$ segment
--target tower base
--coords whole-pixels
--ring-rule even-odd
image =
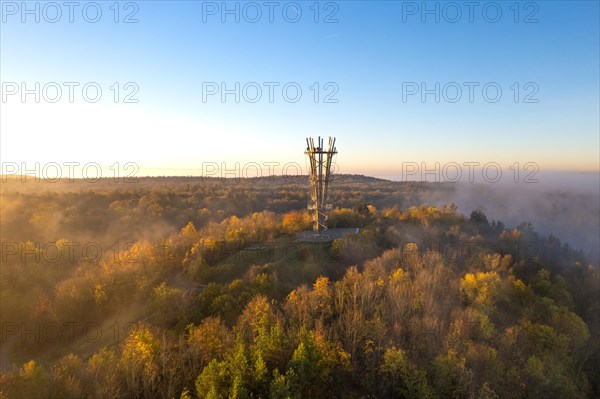
[[[359,234],[359,228],[331,228],[321,232],[319,232],[312,230],[303,231],[296,233],[296,240],[304,242],[330,242],[343,237],[349,234]]]

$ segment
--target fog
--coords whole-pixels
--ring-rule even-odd
[[[599,173],[567,172],[539,172],[536,176],[538,183],[515,183],[506,179],[496,183],[476,182],[472,183],[464,182],[455,183],[455,189],[446,191],[442,199],[437,198],[431,202],[436,205],[446,202],[455,202],[459,211],[467,215],[474,209],[481,209],[490,220],[502,221],[507,228],[514,227],[524,222],[530,222],[538,233],[545,235],[553,235],[573,248],[582,250],[596,264],[600,259],[600,177]]]

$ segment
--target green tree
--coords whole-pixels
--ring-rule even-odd
[[[437,356],[432,363],[431,371],[432,377],[432,385],[438,396],[445,398],[459,399],[460,398],[469,398],[471,394],[472,371],[465,366],[466,361],[464,357],[460,357],[454,351],[450,350],[446,354]]]
[[[387,348],[384,354],[383,362],[380,367],[379,372],[382,378],[382,397],[391,398],[433,398],[433,392],[428,384],[425,371],[419,369],[409,362],[404,351],[395,347]]]
[[[300,392],[296,388],[294,383],[293,383],[296,379],[293,369],[289,369],[285,375],[280,374],[276,368],[273,373],[273,377],[270,385],[269,392],[269,397],[272,399],[300,399],[301,397]]]
[[[312,332],[301,333],[300,342],[296,348],[289,363],[289,369],[293,371],[293,382],[299,389],[303,398],[309,398],[316,397],[319,388],[318,385],[321,374],[321,364],[322,356],[316,343]]]
[[[213,359],[202,371],[196,380],[196,388],[198,399],[223,399],[227,397],[228,390],[227,381],[227,371],[225,362],[220,362],[215,359]]]

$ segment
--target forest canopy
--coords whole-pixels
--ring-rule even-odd
[[[440,203],[454,187],[446,184],[395,182],[359,176],[336,176],[328,225],[359,230],[327,244],[297,241],[295,234],[311,227],[306,207],[308,193],[306,177],[227,180],[186,177],[140,178],[136,183],[63,181],[22,183],[18,178],[3,182],[1,207],[0,320],[2,326],[0,392],[2,398],[415,398],[579,398],[600,396],[600,287],[598,263],[554,236],[538,233],[529,221],[512,226],[490,218],[480,208],[462,214],[454,203]]]

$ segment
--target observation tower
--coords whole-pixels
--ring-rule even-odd
[[[306,138],[307,146],[305,153],[309,156],[310,166],[311,198],[308,204],[309,211],[313,212],[313,231],[320,234],[327,230],[327,212],[332,209],[332,205],[328,201],[328,191],[331,175],[331,166],[333,157],[337,152],[335,146],[335,138],[329,137],[328,150],[324,149],[323,140],[319,136],[316,147],[313,138]]]

